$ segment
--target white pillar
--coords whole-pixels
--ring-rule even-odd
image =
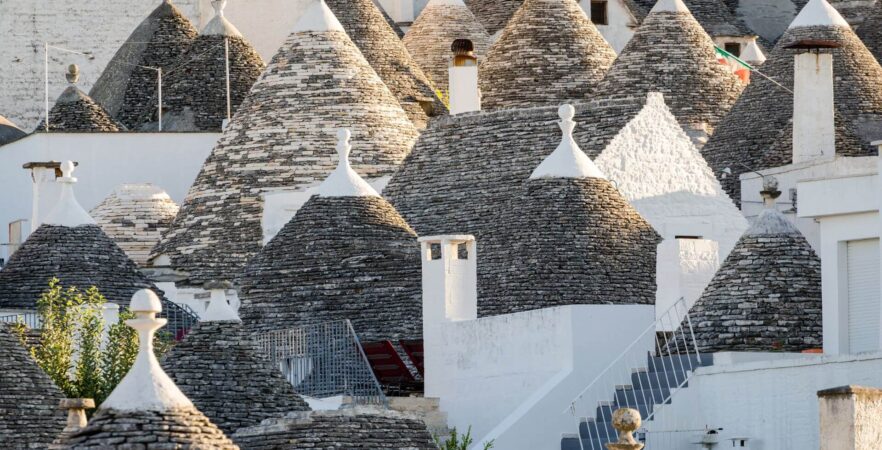
[[[858,386],[844,386],[836,388],[822,390],[817,393],[819,400],[820,450],[874,450],[879,448],[879,436],[882,436],[882,423],[878,420],[882,412],[882,390]]]
[[[794,78],[793,155],[793,162],[797,163],[819,159],[833,159],[835,155],[833,70],[832,54],[828,52],[808,51],[795,55]]]

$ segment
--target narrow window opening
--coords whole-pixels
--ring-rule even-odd
[[[592,22],[596,25],[608,25],[608,1],[600,1],[592,0],[591,3],[591,18]]]
[[[741,46],[740,43],[735,42],[737,43],[725,43],[724,46],[724,50],[729,53],[737,57],[740,57],[741,50]]]

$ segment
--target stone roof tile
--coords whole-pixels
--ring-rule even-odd
[[[124,126],[113,119],[102,106],[97,103],[84,92],[71,84],[59,97],[49,113],[49,132],[116,132],[126,130]],[[45,131],[45,126],[42,122],[35,131]]]
[[[755,77],[726,117],[719,124],[702,152],[719,178],[726,167],[731,168],[733,175],[720,180],[727,193],[739,204],[741,198],[739,176],[744,170],[740,163],[757,170],[789,164],[792,160],[792,147],[784,144],[784,138],[788,143],[792,134],[793,94],[787,90],[793,88],[794,56],[797,50],[785,48],[788,44],[805,39],[822,39],[835,41],[841,46],[833,50],[834,92],[837,116],[836,154],[842,156],[864,156],[877,154],[877,149],[869,144],[877,139],[882,128],[882,68],[870,52],[848,27],[811,26],[788,29],[771,52],[761,70],[776,83],[762,77]]]
[[[431,116],[439,115],[446,112],[446,108],[436,94],[435,87],[417,63],[412,57],[392,28],[384,25],[385,19],[378,6],[371,0],[326,0],[328,5],[340,21],[349,36],[358,47],[366,59],[393,93],[413,123],[419,128],[424,128]],[[427,105],[432,113],[427,114],[423,104]]]
[[[397,101],[345,32],[334,29],[330,31],[295,31],[277,53],[242,105],[205,163],[171,227],[152,254],[169,256],[172,267],[190,275],[184,284],[202,286],[206,281],[235,280],[249,259],[259,251],[263,240],[261,195],[271,189],[282,188],[301,190],[316,185],[336,164],[333,129],[350,128],[358,144],[354,146],[352,158],[354,169],[365,177],[373,178],[391,175],[410,151],[419,134]],[[313,27],[301,21],[300,27]]]
[[[503,29],[521,6],[525,0],[465,0],[465,3],[474,14],[490,35],[495,35]]]
[[[136,28],[110,61],[105,70],[90,91],[90,95],[108,111],[113,118],[131,129],[135,129],[157,91],[157,71],[145,67],[160,68],[168,72],[187,50],[197,36],[197,30],[181,11],[168,0],[162,0],[161,4]]]
[[[52,443],[56,436],[65,427],[65,413],[58,408],[59,402],[64,396],[47,375],[36,363],[8,324],[0,323],[0,442],[15,448],[45,448]]]
[[[527,0],[509,22],[480,65],[480,83],[484,110],[492,110],[501,108],[557,105],[569,101],[586,99],[604,76],[616,58],[616,54],[589,19],[575,0]]]
[[[699,349],[703,352],[736,351],[786,351],[793,352],[822,347],[821,269],[820,260],[805,238],[777,209],[766,208],[738,242],[700,297],[690,310],[690,318]]]
[[[282,416],[288,412],[309,410],[308,406],[267,356],[263,355],[248,335],[239,321],[203,321],[194,327],[184,340],[176,345],[162,360],[162,367],[186,396],[215,424],[228,435],[243,427],[255,426],[265,419]]]
[[[453,55],[451,48],[453,41],[459,39],[469,39],[474,45],[474,53],[481,61],[487,53],[491,41],[487,32],[461,0],[431,0],[426,6],[408,30],[403,39],[403,43],[414,59],[431,79],[437,89],[448,93],[448,71]]]

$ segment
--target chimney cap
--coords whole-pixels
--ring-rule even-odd
[[[454,54],[461,55],[465,55],[474,52],[474,45],[472,41],[468,39],[455,39],[451,45],[451,50]]]
[[[807,50],[814,49],[829,49],[840,48],[841,44],[835,41],[820,39],[803,39],[783,46],[784,48],[793,49],[803,49]]]
[[[95,403],[94,399],[90,398],[65,398],[60,400],[59,405],[59,409],[91,409],[95,408]]]

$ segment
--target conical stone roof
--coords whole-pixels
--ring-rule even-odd
[[[399,38],[391,28],[385,25],[385,21],[379,7],[371,0],[326,0],[327,4],[340,21],[349,36],[361,51],[365,58],[396,97],[412,122],[419,128],[425,128],[430,116],[443,114],[447,109],[435,93],[435,88],[421,68],[413,59]],[[431,113],[427,113],[422,104],[427,106]]]
[[[422,134],[412,154],[386,187],[384,194],[420,236],[472,233],[479,243],[478,286],[479,316],[489,315],[482,299],[493,294],[497,282],[494,278],[511,264],[506,248],[487,245],[499,233],[515,234],[522,231],[514,225],[507,226],[514,196],[525,192],[523,184],[561,141],[558,107],[536,107],[463,114],[442,118]],[[588,156],[597,155],[606,146],[592,144],[599,134],[608,142],[624,124],[611,133],[600,118],[595,118],[593,110],[582,104],[575,104],[579,126],[575,131],[575,140],[581,148],[596,147]],[[523,310],[522,305],[512,303],[505,311],[493,310],[493,314]],[[493,256],[494,251],[505,252]]]
[[[131,369],[102,404],[86,426],[64,438],[61,443],[65,450],[96,449],[121,450],[136,448],[179,448],[233,450],[240,450],[223,432],[195,407],[161,368],[153,352],[151,343],[155,332],[166,323],[157,319],[156,314],[162,311],[160,299],[150,291],[142,290],[134,295],[129,308],[137,317],[125,323],[137,331],[139,336],[139,352]]]
[[[567,101],[587,99],[590,93],[604,76],[616,58],[616,54],[589,19],[575,0],[527,0],[504,29],[500,37],[491,47],[486,58],[480,65],[480,81],[483,109],[490,110],[502,108],[556,105]]]
[[[352,171],[342,165],[319,187],[318,194],[312,197],[248,265],[241,284],[242,318],[249,330],[260,332],[348,319],[361,340],[369,342],[385,340],[420,339],[422,334],[422,304],[420,252],[416,234],[391,205]],[[346,142],[341,142],[343,153],[348,152]],[[348,166],[345,155],[340,160]]]
[[[433,442],[432,437],[422,420],[393,411],[364,407],[358,407],[339,410],[292,413],[281,419],[270,419],[257,426],[240,430],[232,437],[245,448],[252,450],[275,450],[281,448],[367,449],[384,450],[434,450],[438,447]]]
[[[863,22],[856,30],[858,36],[870,52],[876,57],[877,61],[882,60],[882,2],[876,2]]]
[[[29,236],[0,272],[0,308],[36,310],[36,301],[47,288],[50,279],[59,278],[61,286],[85,289],[95,285],[108,301],[122,305],[126,304],[134,292],[140,289],[150,289],[161,293],[138,269],[134,262],[111,240],[82,208],[73,196],[72,185],[77,180],[70,176],[73,170],[73,163],[69,161],[62,164],[63,177],[58,179],[63,185],[59,203],[50,212],[41,226]],[[162,300],[167,308],[179,308],[167,300]],[[185,315],[181,310],[179,316]]]
[[[820,260],[803,235],[772,205],[762,211],[735,246],[690,312],[691,322],[700,352],[733,351],[786,351],[793,352],[822,347],[822,316]]]
[[[65,427],[65,413],[58,408],[59,402],[64,396],[47,375],[32,358],[8,324],[0,323],[0,442],[10,446],[5,448],[45,448],[52,443],[56,436]]]
[[[168,0],[162,0],[161,4],[139,25],[110,61],[105,70],[90,91],[90,95],[108,111],[112,117],[129,128],[135,129],[157,92],[157,71],[146,67],[162,68],[164,72],[171,71],[199,33],[183,13]]]
[[[755,77],[727,116],[720,124],[702,152],[718,177],[727,166],[733,174],[721,180],[723,188],[740,205],[740,188],[739,175],[745,171],[742,164],[757,170],[789,164],[792,160],[792,140],[793,94],[787,90],[793,90],[794,56],[798,50],[785,48],[795,42],[808,39],[833,41],[841,47],[833,49],[834,94],[837,117],[836,154],[842,156],[857,156],[874,155],[877,151],[870,143],[879,137],[882,126],[882,67],[840,16],[824,0],[812,0],[780,39],[762,67],[762,71],[785,88],[762,77]],[[813,19],[817,10],[826,11],[831,15],[821,20]]]
[[[27,133],[3,116],[0,116],[0,146],[13,142],[27,135]]]
[[[524,2],[524,0],[465,0],[465,3],[474,14],[490,35],[494,35],[504,29],[507,24]]]
[[[757,35],[740,19],[733,14],[733,9],[728,5],[729,0],[681,0],[686,6],[709,36],[716,38],[721,37],[748,37]],[[631,0],[631,5],[636,7],[636,12],[631,8],[633,12],[641,22],[648,12],[654,7],[657,2],[653,0]]]
[[[449,76],[448,71],[453,55],[451,48],[453,41],[459,39],[467,39],[473,42],[475,55],[481,60],[487,53],[490,43],[490,36],[462,0],[431,0],[425,7],[406,33],[403,42],[409,52],[430,78],[436,88],[444,92],[448,92]]]
[[[243,427],[255,426],[265,419],[283,416],[287,412],[309,410],[308,406],[283,376],[281,372],[257,347],[238,320],[221,320],[217,321],[203,321],[194,327],[184,340],[176,345],[162,360],[162,367],[186,396],[215,424],[228,435]]]
[[[661,239],[649,223],[636,211],[578,146],[572,138],[574,110],[569,104],[559,110],[564,138],[559,146],[536,168],[517,194],[510,199],[508,212],[497,221],[499,228],[482,244],[482,260],[478,263],[490,266],[489,280],[496,287],[483,290],[479,306],[482,315],[491,315],[573,304],[655,304],[656,248]]]
[[[70,85],[63,92],[49,112],[49,132],[117,132],[126,128],[114,120],[103,107],[74,85]],[[45,125],[41,123],[38,127],[37,131],[45,130]]]
[[[106,234],[140,267],[146,264],[151,250],[159,242],[161,235],[170,225],[179,209],[178,205],[161,188],[148,184],[127,184],[119,187],[89,213]]]
[[[660,0],[646,18],[622,51],[603,80],[596,87],[593,103],[606,111],[605,115],[624,118],[625,123],[638,112],[649,92],[661,92],[672,112],[686,132],[699,144],[710,134],[736,101],[743,88],[742,83],[731,71],[716,60],[713,42],[690,13],[681,0]],[[628,105],[628,99],[640,99],[639,103]],[[612,104],[622,102],[621,107]]]
[[[263,60],[251,44],[223,15],[224,0],[214,0],[216,14],[180,59],[179,64],[164,76],[163,105],[163,131],[221,131],[223,123],[227,118],[226,62],[227,54],[225,41],[229,41],[230,107],[231,115],[235,112],[265,68]],[[148,104],[137,125],[140,130],[158,130],[157,98],[153,98]]]
[[[171,228],[154,251],[154,255],[168,255],[173,268],[189,274],[186,284],[200,286],[208,281],[236,279],[248,260],[259,251],[263,238],[261,223],[261,194],[275,188],[302,189],[315,185],[335,166],[334,137],[327,130],[350,128],[358,142],[353,151],[354,168],[368,178],[391,175],[409,153],[418,133],[396,99],[363,57],[323,1],[315,1],[250,92],[200,172]]]

